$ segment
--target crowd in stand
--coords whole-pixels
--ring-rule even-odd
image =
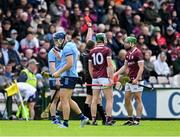
[[[91,22],[94,32],[102,32],[106,34],[107,40],[107,46],[111,49],[114,63],[117,69],[121,67],[123,64],[126,52],[124,49],[123,42],[124,38],[128,35],[135,35],[138,41],[137,47],[143,51],[145,62],[145,75],[147,79],[151,76],[172,76],[180,73],[180,7],[180,0],[0,0],[0,63],[4,75],[12,80],[13,74],[18,74],[23,67],[27,67],[27,61],[33,58],[36,59],[39,64],[39,68],[38,72],[41,72],[43,67],[48,67],[47,56],[48,51],[53,47],[53,40],[52,35],[57,31],[62,30],[66,31],[69,37],[69,40],[73,40],[76,43],[79,50],[79,54],[83,53],[86,46],[85,40],[88,28],[87,23]],[[79,74],[82,70],[82,63],[80,59],[79,64]]]

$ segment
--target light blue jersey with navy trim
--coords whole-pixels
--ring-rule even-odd
[[[61,60],[57,58],[54,54],[53,49],[55,48],[53,48],[49,51],[48,55],[48,59],[49,71],[51,74],[50,69],[50,62],[55,62],[55,70],[57,71],[60,67]],[[61,56],[61,52],[59,52],[60,57]],[[52,79],[54,78],[49,78]]]
[[[66,57],[72,55],[73,57],[73,63],[72,67],[68,70],[67,70],[61,74],[61,77],[67,76],[68,77],[78,77],[77,68],[77,62],[79,54],[78,54],[79,52],[75,43],[71,42],[67,42],[64,47],[62,51],[61,58],[60,68],[63,68],[67,62],[66,59]]]

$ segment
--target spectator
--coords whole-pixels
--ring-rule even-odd
[[[118,70],[124,65],[124,63],[127,52],[125,49],[121,49],[119,52],[118,57],[115,59],[117,71]]]
[[[27,32],[26,37],[21,40],[20,43],[21,49],[23,52],[24,54],[25,52],[25,50],[28,49],[32,49],[33,51],[33,53],[38,53],[39,46],[39,42],[37,38],[35,37],[33,32]]]
[[[178,50],[178,55],[177,59],[173,62],[173,69],[174,75],[179,74],[180,74],[180,47]]]
[[[160,52],[160,48],[157,43],[154,37],[151,37],[151,39],[150,43],[148,47],[152,52],[152,56],[156,56],[157,57],[161,51]]]
[[[10,59],[14,59],[13,60],[15,64],[15,65],[19,65],[20,63],[20,58],[18,53],[14,50],[15,44],[14,40],[10,40],[9,42],[8,49],[8,54]]]
[[[150,45],[150,41],[151,37],[150,35],[149,26],[147,25],[143,25],[142,28],[142,34],[144,37],[145,43],[146,45]]]
[[[38,24],[37,27],[37,33],[36,31],[37,39],[39,40],[40,46],[44,40],[44,30],[42,24]]]
[[[50,14],[46,14],[45,18],[42,22],[43,30],[44,28],[44,32],[46,35],[49,31],[49,27],[51,23],[51,15]]]
[[[133,21],[132,8],[130,6],[126,6],[124,11],[122,13],[119,18],[121,28],[124,28],[127,32],[128,35],[132,33],[133,27]]]
[[[153,61],[152,63],[150,59],[151,59],[152,52],[149,50],[148,49],[145,53],[144,58],[144,74],[143,72],[144,76],[144,79],[148,81],[149,81],[149,77],[152,76],[156,76],[156,74],[154,70],[154,66]]]
[[[13,80],[12,65],[11,64],[7,64],[5,67],[5,74],[4,74],[9,80],[9,82],[12,82]]]
[[[40,18],[40,21],[45,20],[47,12],[48,11],[44,8],[41,8],[38,13]]]
[[[17,37],[18,41],[20,41],[26,36],[27,30],[30,25],[30,22],[28,20],[28,14],[25,12],[21,13],[20,14],[20,20],[15,23],[15,28],[18,32],[18,39]]]
[[[146,44],[145,43],[144,36],[143,35],[139,35],[137,39],[137,48],[138,48],[142,50],[142,46]]]
[[[49,51],[51,48],[50,42],[49,41],[45,39],[42,44],[41,47],[45,49],[47,50],[45,51]]]
[[[60,3],[60,1],[59,0],[55,0],[50,6],[49,8],[50,12],[50,13],[54,19],[63,15],[63,13],[66,9],[64,5]]]
[[[144,54],[148,51],[146,50],[149,50],[147,46],[146,45],[142,45],[141,50],[143,55],[146,55]]]
[[[115,12],[113,11],[113,7],[110,5],[109,4],[107,11],[107,13],[103,16],[102,23],[104,24],[108,24],[112,23],[112,19],[114,18],[116,20],[114,21],[118,23],[115,24],[119,24],[119,21],[117,16]]]
[[[24,54],[27,59],[29,60],[33,58],[33,50],[31,49],[26,49],[25,52],[25,54]]]
[[[60,26],[61,26],[66,30],[70,28],[70,19],[69,21],[70,16],[68,15],[70,15],[69,10],[66,10],[63,15],[62,17],[61,15],[60,22]]]
[[[1,49],[0,56],[1,54],[0,59],[0,64],[5,65],[7,65],[10,59],[9,57],[8,50],[8,45],[9,45],[8,41],[3,40],[1,43]]]
[[[104,8],[105,4],[105,1],[103,0],[97,0],[96,3],[96,8],[95,6],[97,13],[97,24],[98,24],[102,23],[103,19],[103,17],[105,14],[105,6]]]
[[[131,6],[133,11],[133,13],[138,12],[142,6],[142,4],[141,0],[125,0],[125,4]]]
[[[167,27],[167,31],[165,32],[167,32],[165,37],[167,42],[168,49],[169,49],[173,46],[175,38],[175,31],[172,26],[168,26],[170,27]]]
[[[115,52],[115,55],[117,56],[120,50],[124,48],[123,43],[124,45],[123,38],[123,34],[121,32],[117,32],[115,37],[113,38],[113,42],[112,46],[114,46],[110,48]]]
[[[139,15],[135,15],[133,18],[133,28],[132,32],[134,33],[136,37],[140,35],[141,33],[142,35],[142,31],[141,27],[142,29],[141,17]]]
[[[38,23],[39,24],[41,24],[40,16],[38,15],[34,15],[34,16],[30,24],[33,29],[33,30],[37,30]]]
[[[39,65],[39,72],[41,72],[41,69],[44,67],[48,67],[47,53],[46,49],[42,48],[41,47],[37,56],[37,61]]]
[[[16,40],[18,35],[17,31],[14,29],[12,29],[11,32],[11,38],[15,43],[14,49],[19,55],[19,42]]]
[[[161,52],[164,52],[166,55],[166,61],[169,67],[170,66],[171,68],[172,64],[172,60],[171,55],[168,51],[168,49],[166,45],[161,47]]]
[[[166,62],[166,58],[167,58],[165,53],[163,52],[161,52],[158,57],[158,58],[154,63],[154,67],[155,71],[158,76],[166,76],[170,75],[170,69],[167,63]]]
[[[154,33],[155,39],[159,47],[166,45],[166,41],[165,37],[163,37],[161,33],[161,29],[159,27],[155,27],[154,29]]]
[[[148,5],[147,9],[146,7],[144,11],[145,21],[149,23],[150,24],[157,25],[162,21],[158,13],[155,8],[155,4],[154,4],[153,0],[149,0]]]
[[[168,21],[169,16],[170,18],[170,12],[168,10],[168,2],[166,1],[162,1],[161,5],[159,6],[161,6],[159,11],[158,12],[160,16],[162,19],[162,24],[166,24]]]
[[[71,28],[75,27],[75,21],[77,23],[81,14],[81,11],[78,4],[76,4],[78,3],[74,4],[73,11],[70,16],[70,20]]]
[[[3,38],[5,39],[10,37],[11,23],[9,20],[4,20],[2,23],[2,30]]]
[[[48,32],[44,37],[44,39],[48,40],[50,43],[52,47],[53,44],[53,35],[56,31],[56,26],[52,24],[49,26],[49,31]]]
[[[28,21],[31,22],[33,18],[33,7],[30,3],[29,5],[28,3],[27,8],[25,11],[27,12],[28,16]]]

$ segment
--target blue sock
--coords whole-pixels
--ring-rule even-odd
[[[81,120],[85,119],[85,117],[83,113],[81,113],[80,112],[79,117]]]

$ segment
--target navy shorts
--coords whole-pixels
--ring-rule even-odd
[[[51,90],[59,90],[57,89],[58,87],[56,85],[56,80],[49,80],[49,86]]]
[[[61,88],[74,89],[76,84],[78,83],[78,79],[80,78],[76,77],[62,77],[60,81],[61,85]]]

